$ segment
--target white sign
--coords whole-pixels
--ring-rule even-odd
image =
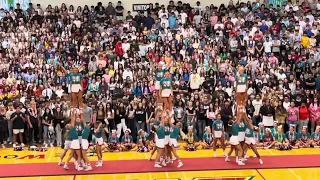
[[[133,4],[132,7],[133,11],[146,11],[150,6],[150,4]]]

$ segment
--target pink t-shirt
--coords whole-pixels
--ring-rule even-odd
[[[296,107],[292,107],[294,108],[290,107],[287,109],[288,115],[288,120],[291,121],[297,121],[298,119],[299,109]]]
[[[310,120],[313,121],[317,121],[320,117],[320,106],[312,104],[311,103],[309,107],[310,115]]]

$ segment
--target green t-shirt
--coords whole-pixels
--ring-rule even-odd
[[[315,141],[319,141],[320,135],[320,133],[313,132],[311,135],[311,138]]]
[[[103,131],[101,127],[98,131],[98,132],[95,133],[95,137],[98,138],[102,138],[102,135]]]
[[[245,74],[241,74],[239,77],[238,75],[236,79],[237,81],[237,85],[246,85],[247,84],[248,76]]]
[[[79,73],[75,74],[71,73],[70,76],[72,84],[81,84],[82,75]]]
[[[224,125],[222,121],[220,120],[215,120],[212,124],[212,129],[213,127],[214,131],[223,131],[224,127]]]
[[[158,139],[164,139],[165,137],[164,131],[164,127],[160,125],[158,129],[157,128],[156,132]]]
[[[130,134],[127,138],[127,136],[123,136],[121,140],[122,143],[132,143],[133,141],[133,139],[131,135]]]
[[[162,89],[171,89],[172,87],[172,79],[170,78],[163,78],[160,83]]]
[[[89,126],[85,126],[82,132],[82,139],[87,139],[88,140],[90,133],[90,127]]]
[[[232,127],[232,135],[234,136],[238,136],[239,132],[239,124],[238,123],[234,123]]]
[[[172,128],[170,130],[170,138],[173,139],[177,139],[180,133],[180,128],[176,127]]]
[[[245,137],[252,138],[254,137],[254,130],[248,125],[247,124],[245,131]]]
[[[165,136],[169,136],[170,134],[170,130],[171,128],[169,124],[165,125],[164,126],[164,134]]]
[[[161,81],[164,76],[165,72],[165,70],[161,69],[163,70],[156,70],[154,71],[156,79],[156,81]]]
[[[294,141],[298,140],[299,136],[300,135],[296,132],[292,132],[294,133],[287,132],[286,134],[286,138],[290,141]]]
[[[239,125],[239,132],[245,132],[246,128],[246,123],[245,125],[244,120],[241,120],[241,121]]]
[[[84,128],[84,127],[82,122],[76,122],[75,124],[75,128],[78,134],[78,136],[82,136],[82,132]]]
[[[70,140],[78,140],[78,135],[77,131],[75,127],[71,128],[70,128],[69,132],[69,136]]]

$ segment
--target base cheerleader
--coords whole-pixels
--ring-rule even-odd
[[[213,144],[214,157],[216,157],[216,153],[217,143],[219,141],[223,150],[224,155],[226,156],[225,148],[225,140],[224,133],[225,135],[224,125],[223,121],[221,119],[221,115],[219,114],[217,114],[216,119],[213,123],[212,125],[213,139],[214,137]]]
[[[165,141],[165,124],[167,124],[169,119],[162,117],[162,119],[159,125],[157,126],[156,131],[156,138],[157,154],[154,167],[161,168],[163,164],[165,166],[166,166],[165,159],[164,157],[166,156],[165,151],[166,142]]]
[[[299,144],[299,148],[306,148],[310,147],[311,143],[311,136],[309,132],[308,133],[308,128],[307,126],[303,126],[302,131],[299,136],[298,142]]]
[[[246,116],[245,120],[246,122],[245,139],[245,143],[243,149],[251,148],[252,150],[255,154],[259,160],[259,163],[262,164],[263,164],[263,162],[260,155],[257,150],[256,143],[256,141],[254,137],[254,133],[255,129],[252,123],[252,120],[250,119]]]
[[[82,150],[81,151],[81,155],[82,159],[84,162],[84,171],[88,171],[92,170],[92,168],[89,160],[87,156],[87,151],[89,147],[89,143],[88,139],[90,134],[90,130],[91,132],[89,125],[86,125],[83,130],[82,134],[81,145]],[[84,122],[84,119],[83,120]]]
[[[232,135],[230,139],[230,142],[231,148],[225,159],[226,162],[229,162],[230,160],[229,158],[234,150],[235,150],[239,153],[236,156],[236,161],[238,164],[239,165],[245,165],[243,161],[243,150],[241,145],[240,145],[238,137],[239,135],[240,124],[244,122],[242,121],[243,115],[243,113],[239,113],[239,114],[234,122],[233,121],[232,128]]]
[[[177,167],[179,168],[183,166],[183,164],[178,154],[177,153],[176,148],[180,147],[179,146],[178,142],[177,141],[178,136],[180,135],[181,127],[181,123],[178,122],[175,127],[172,122],[172,121],[169,120],[171,129],[170,130],[170,138],[169,145],[171,149],[172,154],[173,154],[178,161],[178,165]],[[170,163],[174,163],[173,162],[172,158]]]

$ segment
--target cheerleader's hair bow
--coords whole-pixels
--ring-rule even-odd
[[[290,127],[295,127],[297,125],[291,124],[290,123]]]
[[[138,132],[139,135],[143,130],[141,128]]]
[[[316,129],[320,129],[320,126],[316,126]]]
[[[207,129],[210,129],[210,126],[206,126],[205,128],[205,132]]]
[[[193,129],[193,126],[188,126],[188,129]]]
[[[307,129],[309,127],[307,126],[303,126],[304,129]]]
[[[127,132],[131,133],[131,130],[130,129],[126,129],[125,132]]]
[[[278,122],[276,121],[274,121],[274,124],[278,124]]]
[[[113,130],[110,132],[115,133],[116,133],[116,130]]]
[[[282,129],[282,125],[280,125],[279,124],[278,129]]]
[[[271,132],[271,129],[270,128],[266,128],[266,132],[267,131]]]

